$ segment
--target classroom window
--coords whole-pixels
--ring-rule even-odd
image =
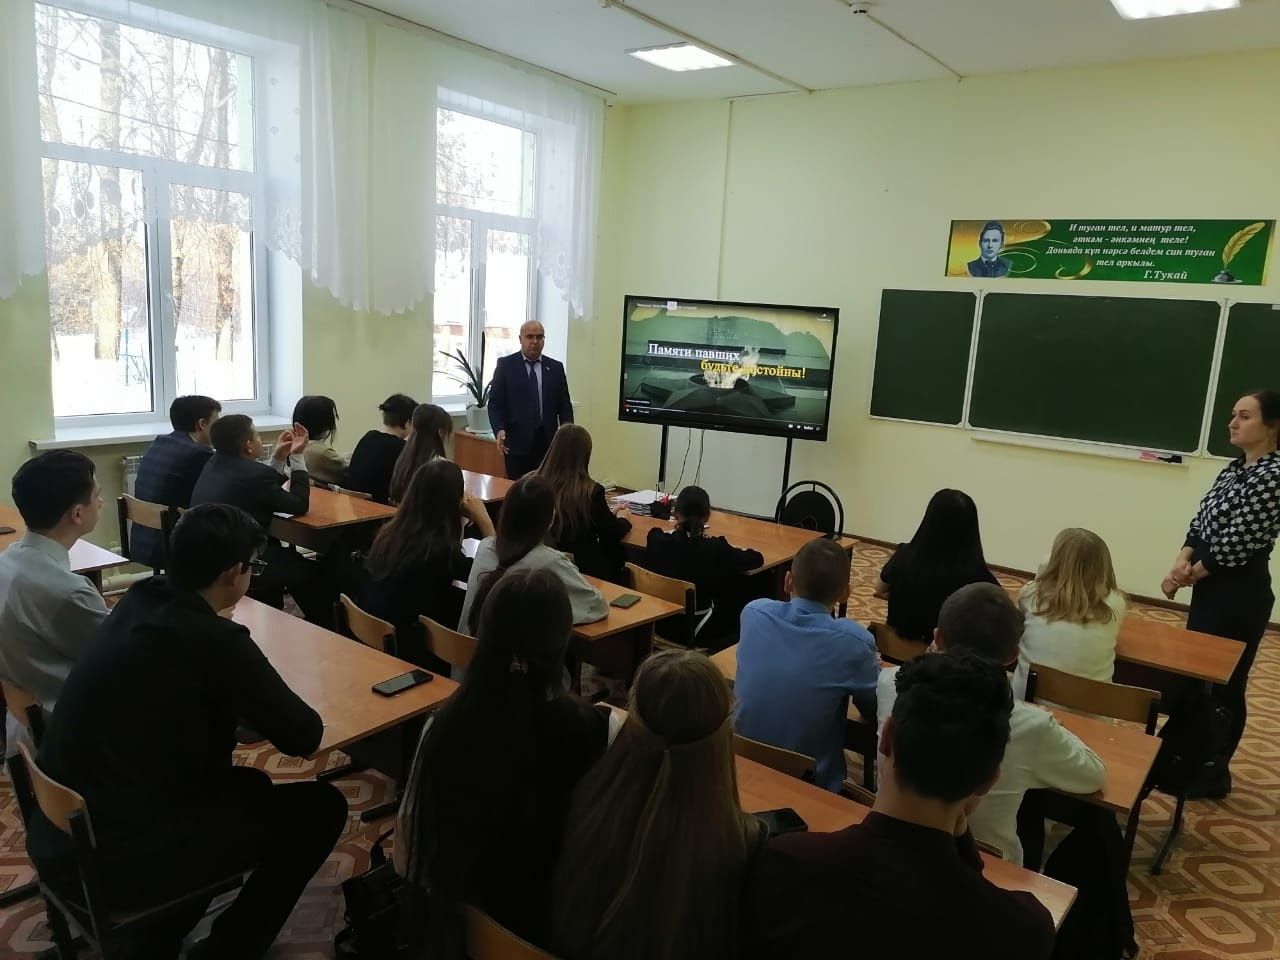
[[[450,107],[437,109],[437,195],[433,393],[438,403],[469,400],[464,388],[449,376],[459,374],[458,364],[444,354],[460,351],[474,364],[479,362],[483,337],[485,382],[491,378],[497,358],[518,349],[519,327],[532,316],[537,293],[533,250],[537,229],[535,191],[536,131]]]
[[[54,414],[64,424],[163,417],[174,396],[193,393],[213,395],[233,410],[265,409],[270,397],[266,377],[265,252],[255,240],[264,191],[254,154],[254,58],[248,54],[56,6],[37,4],[35,8],[50,308]]]

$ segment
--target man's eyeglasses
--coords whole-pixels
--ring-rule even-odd
[[[268,566],[268,562],[261,559],[253,559],[248,562],[251,572],[251,577],[257,577],[261,575]]]

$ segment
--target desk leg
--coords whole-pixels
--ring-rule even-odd
[[[1152,876],[1161,874],[1166,859],[1172,848],[1181,827],[1182,819],[1186,797],[1185,790],[1177,795],[1175,810],[1172,824],[1163,841],[1150,870]]]
[[[6,908],[14,904],[19,903],[39,894],[39,884],[35,880],[6,891],[0,895],[0,908]]]
[[[103,591],[103,575],[101,570],[94,570],[83,575],[88,578],[100,595]]]

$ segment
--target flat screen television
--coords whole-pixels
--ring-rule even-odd
[[[838,308],[796,306],[629,295],[624,304],[619,419],[624,421],[816,440],[827,439],[833,369],[839,314]]]

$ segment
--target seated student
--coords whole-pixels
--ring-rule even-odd
[[[466,494],[461,470],[451,461],[439,460],[420,466],[395,516],[380,528],[364,566],[369,579],[362,592],[363,608],[396,626],[397,656],[447,674],[448,666],[425,652],[419,616],[424,615],[450,628],[458,622],[463,594],[452,586],[455,580],[467,581],[473,561],[464,555],[461,546],[464,517],[477,526],[484,536],[494,536],[494,527],[483,502]]]
[[[1018,604],[1026,619],[1013,684],[1015,698],[1023,699],[1030,665],[1039,664],[1106,683],[1113,680],[1116,642],[1126,606],[1124,594],[1119,591],[1108,547],[1098,535],[1078,527],[1062,530],[1055,539],[1048,562],[1019,595]]]
[[[390,482],[388,499],[391,504],[399,504],[403,498],[411,480],[419,467],[434,460],[446,458],[446,442],[453,432],[453,421],[449,414],[440,407],[433,404],[420,404],[414,410],[411,423],[412,428],[404,446],[397,459]]]
[[[1010,736],[998,779],[968,819],[976,837],[998,848],[1006,859],[1021,865],[1024,853],[1017,830],[1018,812],[1026,791],[1033,789],[1051,789],[1074,794],[1088,794],[1100,789],[1106,780],[1103,760],[1044,709],[1015,698],[1010,724]],[[989,584],[972,584],[957,591],[943,604],[933,641],[934,650],[946,653],[964,649],[1006,668],[1016,660],[1023,623],[1021,614],[1003,589]],[[878,687],[878,723],[882,729],[893,708],[897,668],[882,671]]]
[[[458,691],[424,728],[401,803],[396,836],[396,868],[420,891],[431,891],[420,934],[430,939],[431,957],[460,956],[460,904],[472,903],[527,940],[543,943],[551,872],[564,828],[571,789],[606,750],[609,724],[607,711],[592,707],[563,691],[561,678],[572,627],[568,596],[561,581],[549,570],[516,570],[499,577],[481,602],[476,654]]]
[[[552,533],[552,541],[556,548],[571,554],[577,566],[584,574],[623,584],[625,557],[621,542],[631,528],[628,508],[622,507],[610,511],[603,486],[592,479],[589,472],[593,438],[583,426],[570,423],[561,426],[554,436],[547,454],[537,472],[548,481],[556,492],[556,520]]]
[[[956,589],[974,582],[997,583],[986,564],[981,543],[976,505],[968,495],[959,490],[943,489],[934,494],[910,543],[901,544],[882,568],[875,595],[888,601],[887,623],[904,639],[928,643],[931,639],[941,605]]]
[[[708,535],[706,531],[710,520],[711,506],[707,491],[695,485],[681,489],[674,506],[676,528],[668,533],[654,528],[648,532],[643,566],[661,575],[695,583],[698,607],[705,610],[714,603],[715,611],[699,635],[699,645],[713,638],[718,641],[735,632],[741,611],[746,601],[747,587],[743,579],[746,573],[763,565],[764,558],[757,550],[731,547],[725,537]]]
[[[92,459],[72,450],[45,452],[23,464],[12,478],[12,497],[28,529],[24,536],[0,553],[0,678],[26,690],[48,710],[54,709],[68,674],[89,648],[96,631],[109,612],[102,595],[86,577],[71,571],[69,551],[76,541],[96,528],[103,503]],[[18,729],[10,724],[10,744]]]
[[[604,619],[608,614],[608,603],[597,588],[586,581],[567,555],[544,544],[555,517],[555,494],[549,483],[535,474],[530,474],[515,483],[505,497],[499,518],[496,536],[486,537],[479,545],[468,580],[468,587],[459,622],[459,632],[475,636],[480,608],[476,601],[487,575],[504,573],[510,570],[549,569],[560,579],[568,591],[574,624],[589,623]]]
[[[295,405],[291,420],[296,425],[301,425],[306,431],[310,438],[303,455],[306,468],[314,480],[321,483],[345,486],[348,463],[329,443],[336,433],[339,416],[335,401],[329,397],[321,395],[307,395],[300,398]]]
[[[192,492],[205,464],[212,455],[210,428],[220,415],[221,403],[207,396],[191,395],[176,398],[170,407],[169,414],[173,432],[156,437],[141,458],[135,482],[134,496],[141,500],[174,508],[186,508],[190,505]],[[135,523],[129,535],[132,558],[138,562],[157,569],[162,565],[161,532]]]
[[[832,607],[848,598],[851,556],[833,540],[815,539],[802,546],[784,580],[790,602],[758,598],[747,605],[742,614],[735,691],[736,700],[735,727],[741,735],[816,758],[816,783],[829,790],[838,791],[847,775],[843,748],[848,699],[851,695],[861,711],[873,717],[880,662],[873,636],[853,620],[832,618]]]
[[[220,418],[210,430],[215,453],[203,470],[192,495],[192,505],[222,503],[240,507],[269,532],[273,514],[304,515],[309,508],[310,480],[302,458],[309,441],[307,430],[299,425],[280,434],[273,451],[271,467],[259,462],[264,446],[251,418],[244,415],[231,415]],[[280,610],[283,606],[283,594],[289,591],[309,621],[322,625],[332,622],[332,591],[325,586],[317,564],[303,558],[292,548],[269,536],[263,558],[267,566],[250,586],[249,595]],[[287,466],[289,481],[288,491],[280,485]]]
[[[765,834],[758,820],[740,810],[730,716],[732,696],[725,678],[708,658],[693,650],[658,651],[640,666],[631,690],[629,713],[612,747],[576,788],[569,808],[565,841],[552,884],[550,948],[558,956],[573,960],[708,960],[737,956],[740,949],[741,908],[746,876],[762,848]]]
[[[247,628],[219,614],[244,596],[265,541],[260,525],[239,509],[223,505],[202,505],[187,511],[174,528],[168,575],[138,581],[123,598],[69,678],[40,748],[38,763],[49,776],[82,794],[90,811],[108,906],[124,911],[153,906],[245,870],[252,872],[232,905],[215,920],[210,935],[190,957],[248,960],[264,956],[306,885],[332,849],[345,825],[348,805],[340,791],[330,784],[300,780],[275,785],[263,771],[233,764],[237,721],[249,723],[285,755],[306,757],[320,747],[322,719],[289,688],[253,641]],[[27,844],[43,880],[69,889],[76,882],[69,838],[37,814]],[[202,918],[208,903],[197,902],[181,915],[148,927],[128,954],[132,958],[176,958],[182,937]]]
[[[378,406],[382,416],[382,429],[368,431],[357,444],[352,453],[346,476],[346,488],[367,493],[378,503],[388,503],[390,482],[396,462],[412,431],[411,418],[417,403],[405,394],[393,394]]]
[[[1010,728],[1011,693],[1002,668],[977,654],[961,651],[946,656],[926,655],[897,671],[897,698],[879,740],[881,777],[874,808],[862,823],[833,833],[791,833],[772,839],[758,870],[748,909],[750,955],[762,958],[864,957],[921,960],[956,957],[990,960],[1046,960],[1053,955],[1055,930],[1051,916],[1031,893],[1003,891],[983,877],[981,860],[967,816],[996,781]]]

